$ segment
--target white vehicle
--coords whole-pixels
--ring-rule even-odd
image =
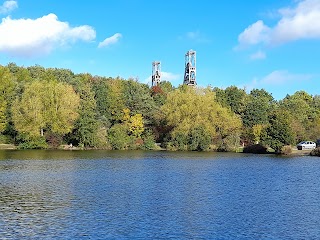
[[[304,142],[300,142],[297,146],[297,149],[300,150],[308,149],[312,149],[316,148],[316,143],[311,141],[302,141]]]

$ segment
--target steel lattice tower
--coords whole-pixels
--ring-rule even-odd
[[[152,63],[152,86],[158,86],[161,81],[161,63],[159,61],[155,61],[153,62]]]
[[[196,81],[196,52],[192,50],[189,50],[185,55],[185,67],[184,80],[184,84],[192,86],[194,86],[197,84]]]

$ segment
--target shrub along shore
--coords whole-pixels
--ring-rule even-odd
[[[10,62],[7,66],[0,66],[0,143],[22,149],[35,149],[58,148],[64,145],[68,149],[96,149],[114,149],[119,150],[132,149],[155,150],[222,151],[237,151],[241,145],[247,148],[256,144],[272,152],[283,153],[290,151],[288,145],[294,145],[301,140],[316,140],[320,135],[320,95],[313,96],[301,90],[278,101],[263,89],[252,89],[249,94],[243,89],[233,86],[224,89],[208,87],[206,88],[182,86],[175,88],[169,81],[162,81],[157,87],[150,87],[134,79],[128,79],[94,76],[87,74],[76,74],[67,69],[51,68],[44,68],[40,66],[22,67]]]

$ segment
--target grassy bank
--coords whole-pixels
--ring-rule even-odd
[[[9,149],[7,150],[13,149],[17,149],[15,145],[11,144],[0,144],[0,149]]]

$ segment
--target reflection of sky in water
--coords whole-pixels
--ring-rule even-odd
[[[153,239],[157,238],[208,239],[216,238],[223,239],[247,238],[256,239],[294,239],[317,238],[320,234],[320,186],[318,182],[320,175],[320,163],[317,158],[304,157],[300,158],[279,158],[270,156],[206,153],[130,152],[84,151],[0,151],[0,207],[0,239],[50,239],[54,238],[65,239],[112,239],[127,238]]]

